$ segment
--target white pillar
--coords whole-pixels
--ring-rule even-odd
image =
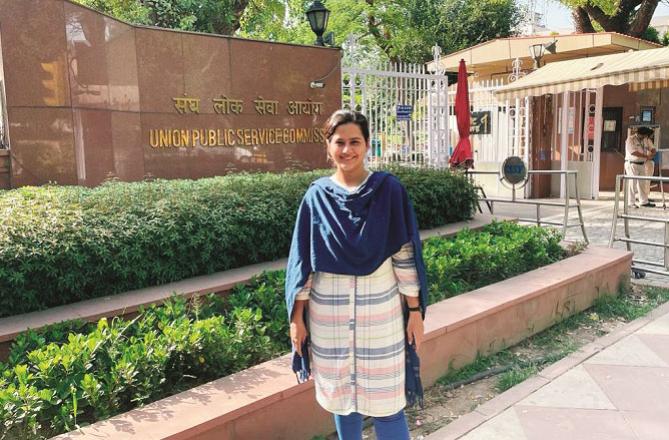
[[[583,160],[585,163],[588,159],[589,155],[587,147],[589,143],[588,136],[588,128],[590,113],[589,114],[590,100],[591,93],[587,89],[580,95],[585,97],[584,102],[582,106],[582,114],[584,122],[582,133],[582,139],[581,141],[583,146],[584,156]]]
[[[560,170],[565,171],[568,169],[568,160],[567,155],[569,134],[568,134],[570,95],[570,91],[565,91],[562,95],[561,118],[561,128],[560,159]],[[566,186],[567,182],[566,177],[563,173],[560,179],[560,197],[564,199],[566,192]]]
[[[524,160],[527,166],[528,170],[532,168],[530,161],[530,151],[532,143],[530,138],[532,133],[530,125],[532,120],[531,116],[533,96],[528,96],[524,98],[525,114],[525,118],[524,137],[525,141],[524,148]],[[527,184],[524,189],[525,198],[529,198],[532,188],[532,179],[530,178]]]
[[[521,124],[521,117],[520,98],[515,98],[515,110],[514,131],[513,136],[514,134],[513,144],[514,146],[513,155],[517,156],[521,156],[520,148],[521,144],[521,134],[520,130]]]
[[[600,173],[601,146],[603,127],[603,87],[596,88],[595,113],[595,129],[593,149],[593,169],[592,176],[593,180],[592,185],[592,198],[597,200],[599,191]]]

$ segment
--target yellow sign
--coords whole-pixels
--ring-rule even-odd
[[[174,106],[178,113],[184,114],[189,112],[199,114],[199,110],[200,100],[199,98],[192,98],[184,97],[182,98],[173,98]]]
[[[263,97],[258,97],[258,99],[254,100],[255,108],[256,112],[261,115],[268,115],[266,114],[277,115],[278,113],[278,101],[274,100],[266,100],[261,98]]]
[[[288,101],[287,111],[289,115],[321,115],[323,103],[319,102],[313,102],[310,100],[306,101]]]
[[[230,99],[222,95],[221,98],[216,98],[212,100],[214,102],[213,106],[215,113],[226,115],[232,113],[239,115],[243,110],[243,101],[236,99]]]
[[[150,146],[157,149],[166,148],[222,147],[288,144],[323,143],[325,139],[323,131],[319,128],[243,128],[235,129],[229,128],[227,129],[149,129]]]
[[[303,115],[321,115],[323,111],[323,102],[315,102],[310,100],[304,101],[288,101],[286,108],[286,113],[292,116]],[[212,99],[214,112],[223,115],[239,115],[243,112],[244,104],[244,100],[229,98],[223,94],[219,98]],[[182,114],[193,113],[200,114],[200,98],[182,97],[172,98],[177,113]],[[279,101],[275,100],[269,100],[259,97],[253,101],[255,112],[260,115],[279,115]]]

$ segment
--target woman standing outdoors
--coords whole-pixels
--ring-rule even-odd
[[[423,324],[427,295],[421,244],[414,212],[405,190],[396,177],[386,172],[370,172],[364,165],[369,146],[369,131],[367,119],[358,112],[338,110],[326,122],[325,133],[328,156],[335,168],[334,175],[316,180],[308,189],[299,208],[288,263],[286,282],[286,297],[294,355],[293,367],[302,381],[308,379],[311,360],[317,400],[322,407],[333,414],[340,440],[361,440],[363,416],[373,416],[377,437],[381,440],[409,440],[409,432],[403,408],[423,399],[417,353],[423,338]]]

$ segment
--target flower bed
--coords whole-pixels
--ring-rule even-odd
[[[183,299],[175,298],[164,306],[148,308],[132,321],[103,319],[95,325],[73,322],[52,326],[38,333],[29,332],[17,338],[0,381],[0,417],[9,435],[23,439],[38,438],[70,430],[77,426],[105,418],[270,359],[289,350],[285,304],[283,300],[283,271],[263,274],[249,286],[239,286],[225,300],[215,296],[188,304]],[[562,259],[563,254],[558,233],[540,228],[528,228],[509,223],[494,223],[477,234],[465,230],[452,239],[431,238],[425,242],[424,249],[432,302]],[[504,265],[512,257],[520,261],[516,264]]]
[[[281,258],[287,255],[298,204],[310,182],[332,170],[312,172],[234,175],[190,181],[178,180],[132,183],[112,182],[93,189],[80,187],[27,187],[0,193],[0,212],[4,221],[0,225],[0,317],[14,315],[187,278]],[[393,171],[405,185],[414,204],[421,227],[425,229],[471,218],[475,205],[475,190],[465,178],[445,171],[400,169]]]

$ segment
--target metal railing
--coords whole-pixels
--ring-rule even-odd
[[[485,202],[491,214],[494,213],[494,203],[510,203],[522,205],[532,205],[536,206],[536,218],[518,218],[517,221],[521,222],[538,224],[538,226],[547,225],[562,227],[563,234],[565,237],[569,227],[580,227],[585,244],[589,243],[584,224],[578,187],[578,171],[574,170],[527,170],[528,178],[533,175],[558,175],[565,176],[566,181],[565,190],[565,197],[559,201],[553,201],[516,199],[516,185],[511,185],[512,199],[496,198],[487,197],[483,188],[475,183],[474,178],[475,175],[497,175],[501,182],[502,180],[501,172],[495,171],[477,171],[467,170],[465,174],[469,177],[477,190],[481,193],[483,197],[479,197],[479,202]],[[541,206],[563,207],[564,211],[562,223],[550,220],[542,220],[541,215]],[[569,223],[569,208],[577,208],[579,223]],[[574,177],[574,197],[575,203],[572,202],[569,180],[570,175]],[[478,210],[482,212],[480,205]]]
[[[624,242],[628,251],[632,251],[631,246],[632,243],[640,245],[664,248],[663,262],[652,261],[633,258],[632,263],[632,271],[637,278],[642,278],[648,273],[669,276],[669,218],[662,218],[644,215],[633,215],[629,213],[630,204],[629,195],[629,185],[624,183],[631,181],[647,181],[659,183],[664,208],[666,209],[666,205],[664,197],[664,184],[669,182],[669,177],[634,176],[626,175],[617,175],[616,180],[614,206],[611,233],[609,243],[609,247],[613,247],[613,243],[616,241]],[[663,243],[644,240],[631,239],[630,234],[630,228],[629,224],[630,220],[659,223],[664,223]],[[624,232],[624,236],[616,236],[618,219],[623,219]],[[620,195],[621,189],[623,194],[623,214],[620,213]],[[654,269],[651,267],[658,267],[663,269]]]

